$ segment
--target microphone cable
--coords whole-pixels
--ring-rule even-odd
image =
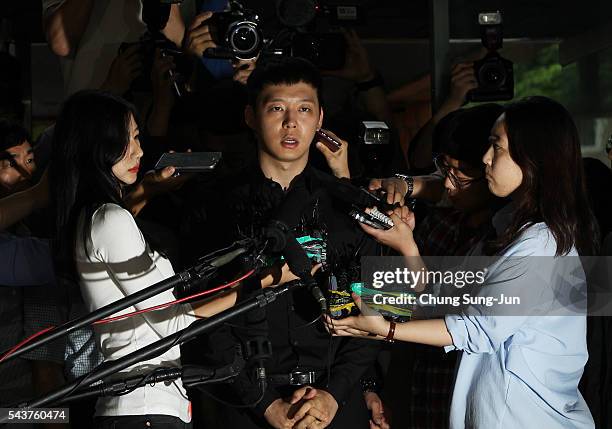
[[[151,307],[117,316],[114,316],[98,320],[90,324],[90,326],[111,323],[116,321],[125,319],[146,313],[159,310],[182,303],[186,301],[208,295],[229,288],[246,279],[255,273],[254,269],[236,279],[223,285],[210,289],[179,299]],[[11,348],[0,357],[0,363],[2,363],[5,359],[38,337],[55,329],[57,326],[49,326],[23,340]]]

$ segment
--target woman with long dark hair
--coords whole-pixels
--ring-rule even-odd
[[[123,202],[126,186],[135,183],[143,152],[140,146],[137,116],[134,107],[122,99],[100,91],[83,91],[73,95],[64,104],[55,127],[52,159],[49,172],[51,199],[54,206],[58,255],[78,278],[84,300],[89,310],[93,311],[173,275],[174,271],[169,261],[150,247]],[[96,428],[126,428],[156,426],[167,428],[191,428],[191,406],[181,382],[170,383],[159,383],[142,387],[122,396],[99,398],[96,408]],[[197,305],[183,304],[94,327],[97,343],[106,361],[116,359],[186,327],[198,317],[207,317],[234,303],[233,293],[214,301]],[[158,366],[179,366],[180,352],[177,345],[159,356],[130,368],[127,372],[134,375],[146,374]],[[166,291],[123,311],[130,312],[175,300],[172,291]]]
[[[522,306],[522,312],[502,311],[495,313],[483,304],[474,304],[457,314],[446,314],[443,319],[415,320],[400,324],[388,321],[362,303],[358,295],[352,295],[364,314],[336,321],[328,320],[328,325],[336,334],[421,343],[462,351],[456,376],[450,413],[450,428],[593,428],[593,419],[577,387],[587,360],[586,335],[586,314],[574,310],[563,311],[571,303],[563,299],[571,295],[571,286],[584,285],[584,273],[576,256],[594,254],[597,241],[597,229],[586,198],[578,133],[570,115],[562,105],[543,97],[532,97],[507,106],[493,127],[490,138],[491,146],[483,158],[489,189],[497,197],[511,197],[510,210],[503,209],[494,220],[498,238],[484,246],[484,252],[498,257],[489,267],[483,284],[478,287],[482,294],[491,295],[521,296],[526,299],[534,298],[534,308]],[[408,257],[412,268],[422,263],[412,235],[410,214],[405,210],[392,214],[394,227],[386,231],[361,226],[373,237]]]

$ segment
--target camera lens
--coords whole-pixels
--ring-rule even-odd
[[[499,87],[505,84],[507,75],[504,66],[500,63],[496,61],[483,65],[479,71],[478,76],[479,85],[483,87]]]
[[[237,54],[243,54],[252,55],[248,58],[255,56],[255,53],[260,43],[260,37],[256,29],[250,23],[241,23],[234,28],[229,36],[229,43],[233,51]]]

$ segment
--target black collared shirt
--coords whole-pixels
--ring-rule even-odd
[[[279,184],[265,177],[257,164],[216,188],[217,198],[206,198],[208,228],[198,239],[207,241],[207,250],[223,247],[242,235],[249,235],[273,219],[282,220],[291,227],[318,225],[327,231],[328,262],[332,270],[359,261],[360,256],[376,254],[378,247],[348,215],[347,207],[332,198],[327,190],[340,180],[309,166],[293,180],[286,191]],[[283,295],[263,311],[256,311],[233,324],[245,326],[219,331],[210,336],[209,343],[216,356],[230,352],[236,339],[244,341],[259,335],[267,335],[273,346],[273,357],[266,364],[268,374],[286,374],[297,368],[326,372],[329,358],[332,371],[329,380],[324,378],[319,386],[331,393],[340,405],[349,395],[350,390],[356,387],[363,372],[375,362],[380,346],[378,342],[352,338],[330,337],[321,320],[312,323],[319,314],[318,305],[306,289],[298,289],[291,293]],[[237,380],[234,385],[245,404],[257,398],[259,391],[252,379],[245,375]],[[255,409],[261,416],[270,403],[283,395],[275,388],[269,385],[263,399]],[[326,293],[326,274],[318,277],[321,289]],[[251,284],[251,290],[258,291],[257,285]]]

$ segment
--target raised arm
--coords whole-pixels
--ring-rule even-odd
[[[472,62],[456,64],[452,69],[451,86],[451,92],[442,105],[418,133],[410,144],[409,155],[410,166],[414,168],[423,169],[430,167],[432,163],[433,131],[438,122],[444,117],[450,113],[461,108],[466,100],[467,93],[472,89],[477,88],[477,83]]]
[[[0,230],[5,229],[18,222],[29,215],[34,210],[44,207],[48,204],[49,196],[49,188],[46,170],[39,183],[21,192],[18,192],[4,198],[0,199]]]
[[[48,43],[52,51],[58,56],[65,57],[73,53],[78,45],[87,27],[93,6],[95,0],[65,0],[61,3],[52,5],[51,2],[43,0],[43,29]]]

